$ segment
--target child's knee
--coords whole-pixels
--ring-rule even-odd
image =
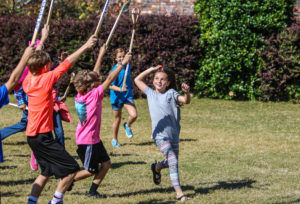
[[[106,169],[108,170],[111,166],[111,161],[110,160],[105,162],[104,161],[101,165],[101,168]]]

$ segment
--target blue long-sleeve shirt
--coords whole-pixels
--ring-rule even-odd
[[[20,106],[24,104],[27,106],[28,106],[28,98],[27,94],[23,91],[23,87],[21,86],[19,90],[14,92],[14,95],[17,100],[18,106]]]

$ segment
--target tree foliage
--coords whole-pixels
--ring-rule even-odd
[[[200,45],[203,49],[202,56],[199,61],[200,68],[196,74],[196,87],[199,96],[206,96],[214,98],[219,98],[252,99],[258,96],[259,80],[258,72],[262,67],[261,59],[256,51],[264,48],[262,40],[264,37],[268,37],[272,34],[277,34],[285,27],[291,24],[291,20],[294,0],[210,0],[206,1],[200,0],[196,0],[195,5],[195,12],[200,20],[199,29],[201,33],[199,41]]]

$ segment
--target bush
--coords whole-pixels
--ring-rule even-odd
[[[263,61],[263,66],[259,73],[260,79],[260,87],[261,95],[260,99],[264,101],[287,101],[292,100],[299,103],[300,97],[300,30],[300,25],[294,24],[292,26],[286,29],[281,33],[275,36],[275,34],[265,41],[266,48],[263,52],[259,52],[259,53]]]
[[[193,17],[175,16],[171,17],[157,16],[141,16],[138,22],[135,42],[133,48],[133,66],[131,78],[133,79],[136,75],[153,65],[161,64],[164,66],[173,68],[180,82],[187,81],[193,88],[194,82],[194,73],[197,66],[198,55],[200,50],[197,46],[199,36],[195,28],[199,23],[197,19]],[[9,75],[17,63],[22,53],[25,48],[26,36],[33,33],[35,19],[24,16],[20,17],[16,16],[0,16],[0,57],[0,67],[2,71],[0,80],[2,84],[8,79]],[[54,22],[51,22],[49,39],[46,42],[45,49],[52,57],[56,58],[62,50],[73,53],[94,31],[97,25],[99,19],[81,20],[76,20],[67,19]],[[109,46],[108,51],[104,57],[101,72],[102,75],[107,75],[111,68],[114,62],[111,58],[112,53],[117,47],[122,47],[128,50],[131,36],[131,20],[126,13],[121,19]],[[99,35],[99,43],[94,50],[82,56],[75,66],[68,71],[69,73],[75,70],[86,69],[92,69],[96,60],[100,47],[106,40],[116,18],[110,18],[106,17]],[[64,91],[69,81],[69,77],[63,77],[58,83],[60,93]],[[139,92],[134,86],[134,94],[137,96]],[[72,93],[74,94],[74,89],[71,89]]]
[[[258,96],[259,86],[259,80],[258,71],[262,66],[261,60],[256,51],[263,48],[262,37],[268,37],[272,34],[279,33],[282,29],[291,23],[292,12],[294,0],[246,0],[242,1],[238,0],[212,0],[208,1],[196,0],[195,5],[195,13],[197,13],[200,21],[199,30],[201,33],[199,41],[203,52],[199,62],[200,68],[196,73],[196,78],[195,87],[199,96],[206,96],[214,98],[237,99],[252,99]]]

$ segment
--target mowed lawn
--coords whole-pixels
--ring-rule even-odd
[[[214,100],[193,98],[190,105],[186,105],[181,108],[181,133],[179,163],[180,177],[183,190],[192,199],[187,203],[300,203],[300,105],[289,103],[269,103]],[[121,126],[118,139],[122,147],[113,151],[111,144],[112,135],[111,130],[113,118],[109,98],[105,98],[103,104],[101,137],[107,150],[111,155],[112,166],[98,190],[101,194],[109,196],[105,199],[95,200],[84,195],[91,185],[92,177],[76,182],[71,192],[66,193],[64,200],[66,204],[89,203],[176,203],[174,191],[172,187],[167,169],[162,171],[162,185],[155,185],[152,180],[150,164],[163,158],[151,139],[151,123],[146,99],[135,100],[139,117],[133,127],[134,137],[132,141],[127,138]],[[25,203],[30,192],[32,183],[39,173],[31,170],[29,163],[31,152],[24,133],[18,133],[4,140],[3,147],[5,163],[0,163],[0,187],[2,203]],[[75,134],[77,119],[74,106],[74,98],[68,98],[67,105],[73,117],[73,123],[63,123],[65,134],[67,151],[82,165],[76,154]],[[0,110],[0,128],[11,125],[20,120],[22,112],[16,108],[7,105]],[[57,181],[53,178],[47,184],[40,198],[38,203],[46,203],[51,199],[56,187]],[[122,124],[128,116],[124,111]],[[11,102],[16,102],[11,95]]]

